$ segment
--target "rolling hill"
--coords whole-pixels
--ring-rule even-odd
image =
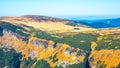
[[[69,31],[74,32],[77,30],[74,30],[75,26],[75,25],[79,25],[79,27],[77,28],[84,29],[84,31],[87,31],[89,29],[93,30],[90,28],[88,28],[88,26],[81,23],[75,23],[74,21],[61,19],[57,18],[48,17],[44,16],[30,15],[24,15],[26,16],[12,17],[1,17],[0,20],[1,21],[9,22],[15,25],[22,26],[22,25],[29,26],[36,29],[44,31],[53,32],[65,32]],[[74,26],[72,26],[73,24]],[[80,29],[79,31],[81,31]]]

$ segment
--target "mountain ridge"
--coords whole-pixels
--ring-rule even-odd
[[[109,18],[103,19],[87,20],[88,19],[84,20],[78,19],[73,19],[73,21],[75,21],[79,23],[80,22],[89,26],[96,28],[113,28],[117,27],[115,28],[120,27],[119,21],[120,23],[120,18],[119,17],[117,18],[111,18],[107,19]],[[70,20],[72,20],[71,18]]]

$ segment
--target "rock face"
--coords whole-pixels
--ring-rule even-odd
[[[106,68],[113,68],[111,67],[115,68],[119,68],[120,67],[116,67],[120,65],[120,50],[106,50],[102,49],[104,50],[96,51],[96,50],[93,52],[92,53],[89,60],[91,61],[89,61],[90,63],[91,68],[101,68],[99,67]]]
[[[0,27],[0,36],[4,35],[3,34],[3,28]]]
[[[37,60],[42,60],[42,59],[47,61],[50,65],[51,67],[60,66],[58,65],[65,67],[68,65],[80,63],[84,61],[85,56],[85,52],[82,50],[75,48],[69,46],[69,45],[61,43],[54,43],[54,42],[50,40],[40,39],[37,38],[32,35],[29,38],[27,42],[22,40],[24,38],[19,36],[18,36],[12,32],[7,30],[4,30],[3,36],[0,37],[0,48],[10,48],[10,49],[12,48],[16,50],[16,52],[21,52],[22,54],[22,58],[24,58],[28,59],[28,57],[31,57],[32,59],[37,58]],[[78,55],[78,52],[82,54]]]

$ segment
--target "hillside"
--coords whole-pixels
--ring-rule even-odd
[[[76,24],[74,21],[61,19],[57,18],[48,17],[44,16],[29,15],[24,15],[26,16],[12,17],[1,17],[0,21],[7,22],[11,23],[18,26],[28,26],[35,29],[49,32],[53,33],[56,32],[69,32],[67,31],[71,32],[75,32],[77,31],[73,29],[76,27],[71,25],[75,25],[78,26],[76,25],[80,26],[76,28],[82,29],[84,30],[77,30],[78,32],[81,31],[88,31],[88,29],[95,30],[87,27],[89,26],[82,24]],[[29,30],[31,30],[26,27],[25,28]]]
[[[5,63],[0,65],[1,68],[6,67],[17,68],[15,67],[22,68],[112,68],[110,67],[119,68],[120,66],[120,55],[119,57],[120,51],[120,28],[113,28],[99,29],[91,28],[86,25],[80,24],[78,24],[72,25],[77,22],[55,18],[43,16],[29,15],[24,15],[26,16],[12,17],[1,17],[0,22],[0,52],[2,60],[1,59],[0,63],[5,62]],[[113,61],[113,63],[110,62]]]
[[[47,61],[50,65],[51,67],[55,67],[56,65],[60,65],[62,66],[65,67],[63,66],[68,65],[75,63],[79,63],[83,62],[85,56],[85,52],[82,50],[76,48],[76,49],[72,47],[68,46],[70,45],[59,43],[54,43],[54,42],[50,40],[48,41],[44,39],[39,39],[34,37],[34,35],[32,35],[27,39],[27,38],[19,36],[18,36],[10,31],[6,30],[3,30],[3,34],[4,34],[1,38],[0,36],[1,41],[0,39],[1,44],[0,42],[0,48],[6,48],[13,49],[19,53],[23,54],[22,55],[22,59],[28,59],[30,57],[33,59],[37,58],[36,59],[36,61],[34,64],[38,63],[36,62],[38,61],[42,59]],[[78,52],[81,52],[80,56],[79,54],[78,56]],[[63,65],[60,64],[65,63],[67,64]],[[24,41],[26,39],[28,40]],[[71,56],[71,60],[70,58]]]

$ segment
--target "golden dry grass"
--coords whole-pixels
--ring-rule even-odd
[[[88,31],[92,31],[96,30],[96,29],[85,27],[76,27],[81,29],[79,30],[74,30],[75,27],[73,26],[68,25],[64,24],[67,22],[53,22],[49,21],[45,22],[46,21],[37,22],[31,19],[32,18],[20,17],[9,17],[2,20],[3,21],[10,22],[17,25],[25,24],[23,25],[34,27],[32,28],[36,29],[49,32],[54,33],[52,32],[56,33],[69,32],[77,32]],[[27,29],[26,27],[25,29]]]

